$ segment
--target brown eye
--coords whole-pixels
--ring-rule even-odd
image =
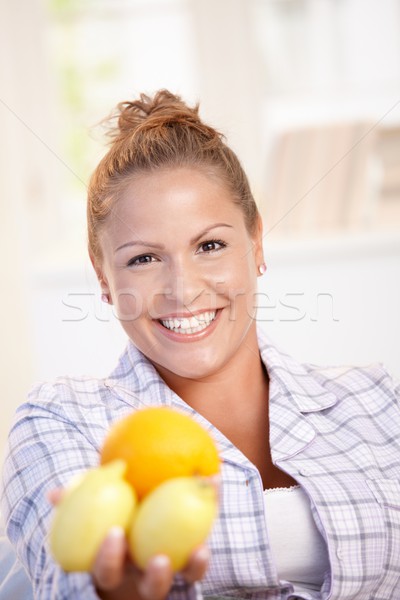
[[[214,252],[220,250],[224,247],[226,246],[226,244],[220,240],[211,240],[204,242],[200,245],[199,250],[204,253],[209,253]]]
[[[154,259],[155,258],[150,255],[140,255],[140,256],[133,258],[128,262],[128,266],[141,265],[147,264],[151,263]]]

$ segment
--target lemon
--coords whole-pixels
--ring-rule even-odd
[[[217,496],[215,488],[210,482],[202,478],[194,477],[182,477],[168,480],[156,488],[145,497],[140,504],[135,515],[129,537],[129,547],[133,559],[140,568],[145,569],[150,558],[157,554],[163,554],[169,556],[174,572],[179,571],[185,566],[192,551],[206,540],[217,513]]]
[[[114,424],[104,442],[101,452],[101,463],[105,464],[111,460],[120,459],[124,460],[128,466],[126,477],[141,498],[167,479],[185,476],[209,476],[219,473],[220,461],[215,443],[208,431],[199,424],[191,417],[168,407],[159,406],[142,409],[135,412]]]
[[[120,526],[127,532],[132,520],[136,503],[135,492],[123,478],[126,470],[126,464],[122,461],[115,461],[107,465],[89,470],[82,476],[69,488],[56,508],[50,532],[50,549],[55,559],[65,571],[90,571],[95,558],[101,544],[111,527]]]

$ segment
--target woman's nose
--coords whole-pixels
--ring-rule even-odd
[[[167,269],[164,285],[165,298],[175,304],[176,309],[189,309],[194,306],[196,299],[206,290],[205,280],[198,268],[194,265],[180,263],[172,265]]]

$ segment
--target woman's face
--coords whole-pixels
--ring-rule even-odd
[[[254,337],[255,297],[258,267],[262,262],[261,225],[254,237],[247,232],[242,211],[233,201],[231,194],[221,181],[193,168],[179,168],[136,176],[115,206],[101,235],[102,263],[96,268],[103,290],[109,294],[124,329],[133,342],[150,360],[161,373],[193,379],[203,378],[218,372],[229,366],[250,334]]]

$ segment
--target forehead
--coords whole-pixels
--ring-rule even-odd
[[[153,231],[157,228],[164,231],[168,228],[181,227],[191,230],[216,220],[231,220],[235,225],[244,224],[244,220],[241,208],[235,202],[233,196],[225,182],[215,174],[208,174],[193,168],[179,168],[171,170],[161,170],[156,172],[137,175],[128,183],[115,205],[108,222],[107,227],[108,231],[116,235],[123,235],[128,233],[133,224],[135,231],[142,230]]]

